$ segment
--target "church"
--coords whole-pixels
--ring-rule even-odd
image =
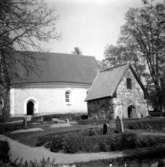
[[[10,95],[10,115],[13,116],[39,115],[54,114],[61,114],[76,113],[87,114],[87,104],[85,100],[87,93],[88,88],[90,87],[98,71],[97,63],[94,57],[90,56],[84,56],[68,54],[58,53],[34,52],[22,52],[22,54],[28,54],[35,57],[37,62],[39,62],[34,71],[32,70],[30,74],[28,74],[20,68],[19,72],[22,77],[13,79],[11,84]]]
[[[115,66],[105,70],[99,72],[93,82],[92,86],[89,88],[88,93],[86,100],[88,103],[88,114],[91,116],[95,116],[108,119],[116,119],[117,117],[127,119],[132,119],[143,118],[147,116],[148,116],[148,111],[146,95],[145,89],[132,66],[128,64],[125,64],[121,65]]]

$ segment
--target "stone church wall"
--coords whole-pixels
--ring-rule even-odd
[[[138,82],[134,76],[130,69],[128,70],[127,70],[118,87],[116,93],[117,97],[116,98],[118,102],[119,103],[120,103],[122,110],[122,117],[127,118],[128,118],[128,107],[132,105],[133,106],[135,107],[133,115],[133,118],[139,118],[147,116],[148,114],[147,106],[146,101],[144,98],[144,94],[142,89]],[[128,89],[127,86],[126,82],[127,78],[130,78],[132,83],[132,89]],[[117,111],[115,109],[115,115],[118,115]]]
[[[144,93],[141,87],[136,79],[133,74],[131,70],[130,69],[126,71],[119,84],[115,93],[115,95],[113,98],[107,97],[109,98],[105,98],[89,101],[88,102],[88,110],[89,116],[94,116],[94,115],[100,118],[116,119],[118,115],[121,118],[128,118],[128,107],[133,105],[134,109],[132,112],[132,118],[140,118],[148,116],[148,112],[146,100],[144,98]],[[128,89],[126,84],[127,78],[130,78],[131,80],[132,85],[132,89]]]
[[[108,98],[105,98],[96,100],[88,101],[88,113],[90,117],[93,117],[105,119],[105,118],[108,119],[112,119],[113,117],[113,111],[112,100],[109,96]]]

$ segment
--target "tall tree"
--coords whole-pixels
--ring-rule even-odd
[[[82,55],[82,52],[80,48],[78,47],[74,47],[74,51],[72,53],[75,55]]]
[[[165,60],[165,8],[165,4],[164,2],[160,2],[158,3],[154,1],[153,0],[149,2],[146,0],[142,2],[144,3],[143,7],[139,8],[133,8],[129,9],[127,13],[125,18],[126,20],[125,24],[121,27],[121,33],[119,41],[120,45],[130,49],[130,44],[134,46],[135,46],[135,52],[133,51],[135,53],[134,57],[138,52],[138,55],[142,56],[146,64],[150,78],[148,81],[149,85],[148,87],[155,91],[155,95],[157,107],[160,111],[162,108],[163,103],[162,100],[162,86],[162,77],[163,79],[162,72],[162,65],[164,64]]]
[[[124,43],[129,43],[131,40],[135,44],[138,50],[142,55],[145,59],[148,67],[150,76],[151,78],[151,82],[153,85],[157,95],[157,104],[160,111],[162,107],[162,101],[161,103],[162,95],[162,87],[161,83],[162,73],[161,67],[165,60],[165,35],[164,37],[165,31],[165,4],[163,3],[159,3],[153,4],[146,1],[144,7],[136,9],[131,9],[127,12],[126,17],[126,22],[124,26],[122,27],[121,32],[121,38],[120,40]]]
[[[0,3],[0,98],[3,104],[2,114],[5,120],[9,113],[9,92],[11,84],[12,77],[18,77],[19,72],[15,70],[17,65],[21,65],[26,71],[30,71],[34,69],[33,65],[36,61],[34,56],[29,55],[21,53],[21,56],[17,56],[14,53],[15,49],[19,49],[19,50],[39,48],[40,41],[46,41],[50,39],[56,39],[58,36],[56,32],[56,27],[55,25],[57,18],[55,11],[49,9],[45,2],[41,0],[1,0]]]
[[[137,47],[132,44],[128,46],[122,44],[122,46],[119,41],[118,44],[119,45],[113,46],[115,45],[110,45],[106,47],[105,52],[104,51],[105,58],[103,62],[103,64],[105,67],[106,68],[117,65],[122,64],[128,63],[132,64],[135,69],[136,70],[139,77],[146,75],[145,70],[146,70],[145,67],[144,61],[141,60],[143,60],[140,54],[136,49],[136,48]]]

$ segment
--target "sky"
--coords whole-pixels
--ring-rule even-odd
[[[120,32],[120,28],[124,23],[125,14],[129,8],[133,7],[137,7],[141,6],[142,2],[141,0],[46,0],[49,6],[54,9],[57,13],[59,17],[57,23],[57,31],[60,35],[60,38],[57,40],[52,40],[44,44],[45,50],[52,52],[71,53],[74,49],[74,47],[79,47],[84,55],[95,56],[99,60],[104,59],[104,51],[106,46],[111,44],[115,44],[119,36]]]

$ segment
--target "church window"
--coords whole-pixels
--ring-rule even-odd
[[[127,89],[132,89],[132,82],[131,78],[127,78],[126,85],[127,85]]]
[[[65,102],[68,104],[70,104],[70,99],[71,91],[69,90],[68,89],[65,93]]]
[[[4,107],[4,102],[3,98],[0,98],[0,115],[2,115],[2,110]]]

